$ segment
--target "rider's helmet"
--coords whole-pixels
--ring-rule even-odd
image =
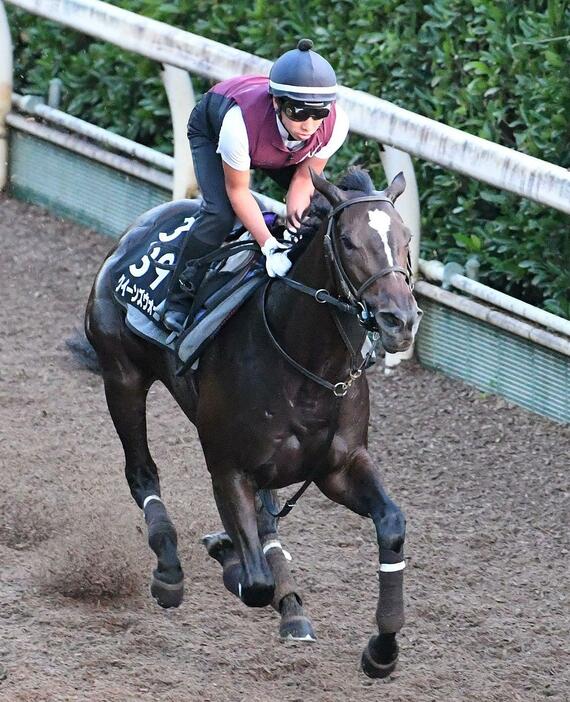
[[[308,39],[301,39],[298,43],[297,48],[289,51],[278,58],[272,66],[269,76],[269,93],[281,102],[286,101],[307,105],[323,107],[330,105],[336,98],[337,85],[335,72],[330,64],[316,52],[312,51],[313,42]]]

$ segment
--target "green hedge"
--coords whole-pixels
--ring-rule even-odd
[[[553,163],[570,168],[570,0],[525,0],[513,3],[484,0],[304,0],[236,0],[232,2],[185,0],[162,3],[151,0],[121,0],[117,5],[270,59],[295,45],[298,38],[308,36],[336,68],[342,84],[377,95],[410,110]],[[423,256],[462,262],[476,254],[481,264],[481,280],[560,315],[570,317],[570,237],[567,216],[418,160],[416,166],[422,203]],[[16,91],[45,94],[49,80],[57,75],[65,85],[63,108],[90,121],[168,153],[171,149],[169,111],[156,64],[77,34],[8,6],[16,49]],[[384,181],[377,144],[352,135],[328,170],[332,178],[349,163],[359,162],[369,169],[379,186]],[[205,81],[196,81],[199,90],[208,89]]]

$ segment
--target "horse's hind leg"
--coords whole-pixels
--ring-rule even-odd
[[[257,528],[262,547],[275,580],[275,590],[271,605],[281,616],[279,635],[283,641],[314,641],[316,637],[310,620],[305,614],[297,588],[292,579],[289,566],[290,555],[283,548],[278,536],[277,519],[268,511],[267,507],[275,514],[280,508],[274,492],[269,490],[260,490],[256,496]],[[224,585],[231,592],[237,596],[241,572],[241,566],[237,554],[229,537],[225,531],[204,536],[203,542],[209,554],[222,565]]]
[[[148,449],[146,419],[146,397],[152,381],[148,380],[137,367],[117,354],[108,362],[102,361],[105,390],[108,407],[116,429],[122,443],[126,460],[125,473],[133,498],[143,511],[148,530],[148,543],[157,556],[157,567],[154,571],[151,583],[151,593],[160,605],[165,608],[179,606],[183,597],[183,574],[177,552],[177,535],[173,524],[160,497],[160,488],[157,468]]]
[[[379,598],[376,613],[379,634],[371,638],[364,650],[362,657],[362,670],[370,677],[386,677],[394,670],[398,656],[396,634],[404,625],[403,584],[403,569],[405,565],[403,551],[405,536],[405,520],[401,511],[384,491],[378,471],[366,449],[360,447],[341,469],[316,481],[319,488],[332,500],[347,507],[361,516],[371,517],[375,525],[379,550]]]

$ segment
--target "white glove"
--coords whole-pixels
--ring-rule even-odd
[[[278,242],[274,237],[270,237],[260,249],[266,258],[266,268],[267,272],[270,277],[281,277],[286,275],[292,264],[287,255],[287,251],[289,247]]]
[[[283,233],[283,239],[287,242],[292,245],[298,242],[299,241],[299,237],[297,231],[289,229],[285,229]]]

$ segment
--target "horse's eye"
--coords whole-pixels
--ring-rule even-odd
[[[350,251],[356,249],[356,247],[349,236],[347,235],[341,235],[340,239],[342,244],[345,248],[346,249]]]

